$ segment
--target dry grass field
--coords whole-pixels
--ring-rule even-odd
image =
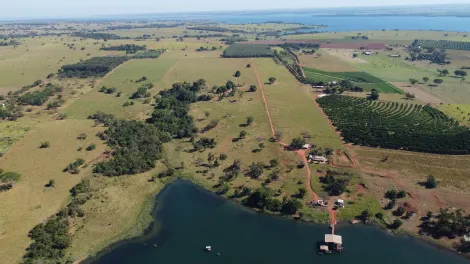
[[[345,61],[337,56],[333,56],[322,50],[314,55],[299,55],[299,59],[303,67],[307,67],[330,72],[350,72],[359,71],[358,69],[349,64]]]
[[[83,178],[91,173],[91,166],[82,170],[81,174],[73,175],[62,171],[68,164],[82,157],[86,162],[90,162],[99,157],[105,148],[101,141],[94,135],[104,129],[100,127],[93,127],[93,122],[88,120],[65,120],[63,121],[53,121],[41,123],[35,127],[19,142],[14,145],[0,160],[0,167],[5,170],[20,173],[22,177],[12,190],[0,193],[1,204],[0,209],[0,251],[3,263],[16,263],[23,255],[30,242],[27,234],[33,227],[57,212],[67,202],[69,195],[69,190]],[[54,179],[56,183],[54,188],[44,187],[50,179]],[[98,147],[92,151],[84,150],[90,143],[95,143]],[[40,143],[50,141],[50,148],[39,149]],[[79,133],[86,133],[88,136],[86,140],[77,140]],[[77,151],[78,147],[83,147],[83,151]]]

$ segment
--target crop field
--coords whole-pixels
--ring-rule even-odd
[[[24,249],[28,247],[30,240],[27,236],[28,232],[36,225],[58,211],[68,199],[70,189],[83,177],[91,174],[91,166],[83,169],[79,175],[73,175],[62,171],[68,164],[78,158],[82,158],[89,162],[100,156],[105,148],[101,140],[94,135],[104,129],[100,127],[93,127],[93,122],[89,120],[64,120],[62,121],[51,121],[42,123],[33,128],[21,141],[16,143],[0,160],[0,167],[8,171],[20,173],[22,178],[11,191],[0,193],[1,204],[0,211],[2,218],[0,225],[0,253],[5,263],[15,263],[24,253]],[[50,179],[54,179],[56,183],[54,188],[44,187]],[[96,143],[97,149],[86,152],[85,148],[92,143]],[[41,142],[50,141],[50,148],[40,148]],[[85,133],[89,136],[84,140],[77,140],[79,133]],[[83,147],[83,151],[77,151],[78,147]],[[19,221],[23,224],[18,225]]]
[[[412,44],[426,48],[446,49],[453,50],[459,50],[470,51],[470,42],[457,41],[439,40],[419,40],[415,42]]]
[[[404,93],[402,91],[391,84],[387,83],[380,79],[365,72],[328,72],[310,68],[304,68],[307,79],[313,82],[323,81],[324,82],[335,81],[348,80],[354,83],[353,84],[363,88],[365,92],[366,91],[371,91],[373,88],[383,93]]]
[[[341,132],[346,141],[358,145],[396,149],[401,149],[421,152],[451,154],[470,154],[470,146],[467,142],[470,135],[470,129],[459,125],[458,121],[447,116],[437,109],[427,106],[412,104],[404,104],[389,102],[376,102],[360,98],[336,95],[331,95],[317,99],[318,102],[333,123],[337,130]]]
[[[272,57],[274,56],[273,52],[270,47],[266,45],[250,44],[234,44],[230,46],[224,51],[224,52],[223,56],[227,58],[235,58],[256,57]]]

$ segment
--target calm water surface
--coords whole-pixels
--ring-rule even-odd
[[[99,258],[87,261],[87,263],[190,263],[196,264],[228,263],[271,263],[317,263],[380,264],[455,263],[470,263],[458,255],[437,248],[417,240],[402,236],[392,236],[374,227],[345,225],[338,228],[337,233],[343,236],[345,251],[339,254],[321,256],[316,254],[316,242],[323,239],[328,227],[292,221],[256,213],[213,195],[188,182],[177,181],[166,188],[159,196],[155,217],[159,223],[153,232],[145,237],[122,243],[101,254]],[[207,245],[211,245],[213,250],[210,254],[202,250]],[[220,256],[215,255],[220,252]]]
[[[310,25],[327,25],[328,27],[318,29],[318,31],[328,31],[332,32],[349,31],[380,30],[384,29],[389,30],[399,29],[400,30],[436,30],[449,31],[470,32],[470,17],[437,17],[415,16],[313,16],[309,14],[293,14],[289,13],[279,14],[258,14],[254,15],[240,14],[227,14],[219,14],[203,15],[199,14],[187,15],[170,15],[166,14],[153,17],[151,18],[165,20],[169,19],[174,20],[204,20],[217,21],[232,24],[263,23],[270,21],[280,21],[290,23],[300,23]]]

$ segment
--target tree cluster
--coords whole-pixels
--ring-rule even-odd
[[[17,98],[17,102],[22,105],[33,105],[38,106],[42,105],[52,96],[56,93],[64,91],[63,90],[62,86],[57,86],[50,83],[49,83],[42,89],[37,91],[25,93]]]
[[[345,192],[350,181],[352,177],[353,176],[347,173],[342,173],[334,171],[327,171],[327,172],[326,176],[320,178],[320,181],[324,184],[323,188],[329,195],[334,196],[338,196]]]
[[[283,203],[274,197],[273,199],[274,193],[272,189],[265,187],[261,188],[257,189],[248,196],[243,202],[246,206],[262,210],[265,210],[273,212],[279,212],[285,215],[292,215],[297,213],[303,206],[299,200],[295,199],[286,199]]]
[[[206,80],[201,79],[192,83],[182,82],[173,84],[172,88],[167,90],[161,91],[157,100],[157,104],[152,115],[147,121],[147,122],[152,124],[161,131],[167,132],[172,136],[178,138],[188,137],[196,131],[193,119],[189,114],[189,108],[190,104],[198,100],[197,93],[206,87]]]
[[[102,77],[121,64],[129,60],[129,57],[121,56],[105,56],[101,57],[94,57],[90,59],[74,64],[65,65],[60,68],[58,72],[59,76],[64,78],[79,78],[98,77]]]
[[[112,159],[99,163],[92,169],[96,173],[100,173],[106,176],[117,176],[129,174],[135,174],[145,172],[155,167],[156,160],[162,157],[163,148],[162,144],[171,140],[170,135],[164,131],[162,131],[152,125],[137,121],[116,120],[108,124],[108,128],[104,133],[104,138],[106,138],[108,144],[113,150],[113,155]]]

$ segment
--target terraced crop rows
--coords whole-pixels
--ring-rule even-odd
[[[470,42],[457,41],[437,40],[414,40],[416,41],[412,44],[416,46],[420,46],[426,48],[435,48],[442,49],[459,50],[470,51]]]
[[[459,122],[447,116],[439,110],[432,107],[415,104],[371,101],[366,99],[339,95],[330,95],[317,99],[317,101],[346,141],[358,145],[424,152],[448,154],[470,154],[470,129],[460,125]]]

